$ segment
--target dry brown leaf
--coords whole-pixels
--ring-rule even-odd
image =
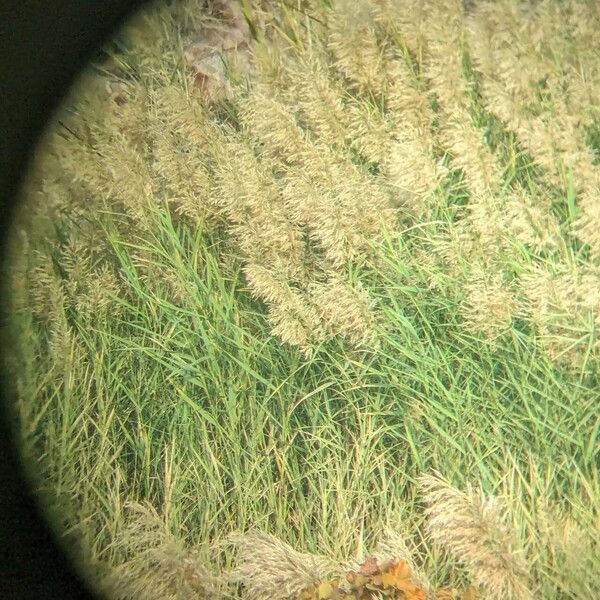
[[[388,598],[392,600],[426,600],[426,591],[413,582],[411,568],[406,560],[386,560],[379,563],[375,557],[370,556],[356,570],[348,571],[345,575],[346,584],[341,585],[341,581],[335,579],[321,582],[300,594],[297,600],[374,600],[378,598]],[[478,600],[478,595],[475,588],[471,586],[461,593],[456,588],[441,588],[437,590],[435,596],[437,600]]]
[[[478,600],[479,596],[475,587],[471,586],[469,586],[465,591],[462,596],[461,600]]]
[[[435,596],[437,600],[478,600],[479,596],[476,590],[473,586],[469,586],[462,594],[457,588],[441,588],[436,591]]]
[[[194,83],[196,87],[202,94],[206,102],[211,104],[223,98],[231,96],[231,88],[226,76],[223,58],[216,52],[203,42],[197,42],[192,44],[185,50],[184,55],[185,60],[188,66],[194,75]]]
[[[370,557],[364,561],[360,567],[359,571],[359,575],[370,576],[374,575],[380,572],[380,567],[378,566],[376,558]]]
[[[459,591],[455,588],[442,588],[437,590],[435,595],[437,600],[459,600]]]

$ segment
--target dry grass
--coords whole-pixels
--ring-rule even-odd
[[[345,575],[359,570],[365,561],[374,560],[379,564],[402,561],[408,565],[413,583],[424,591],[427,600],[438,600],[461,597],[456,587],[434,587],[423,571],[423,552],[407,547],[407,536],[391,528],[384,529],[369,553],[364,552],[352,558],[337,560],[327,556],[298,551],[277,537],[257,530],[230,535],[222,544],[211,549],[187,548],[167,532],[164,518],[148,505],[130,505],[127,524],[113,544],[122,546],[130,558],[98,580],[99,588],[113,598],[235,598],[236,589],[246,600],[295,600],[308,590],[317,589],[321,583],[336,580],[344,593],[351,593]],[[485,497],[471,489],[462,492],[439,475],[422,475],[419,480],[427,519],[427,547],[440,544],[465,566],[480,590],[475,597],[494,599],[530,599],[543,594],[548,581],[534,579],[532,566],[547,553],[560,580],[575,582],[575,586],[562,587],[561,592],[578,594],[582,598],[592,598],[598,588],[594,573],[599,551],[597,540],[598,523],[585,530],[570,516],[543,500],[538,501],[535,537],[526,550],[518,544],[510,524],[514,517],[504,499],[498,496]],[[224,570],[218,566],[218,554],[230,544],[236,548],[233,568]]]
[[[151,505],[131,505],[126,507],[128,514],[125,525],[117,538],[111,544],[125,554],[128,558],[95,582],[96,588],[108,597],[117,600],[127,600],[133,598],[148,600],[163,600],[214,599],[226,597],[226,584],[215,572],[214,565],[210,565],[207,560],[207,551],[197,548],[187,548],[174,536],[168,530],[164,519]]]
[[[230,573],[230,581],[242,584],[244,597],[250,600],[293,600],[299,596],[303,590],[321,581],[340,574],[343,566],[327,557],[297,552],[292,547],[273,536],[258,532],[231,537],[231,541],[239,548],[238,566]]]

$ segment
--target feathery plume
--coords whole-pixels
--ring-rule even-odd
[[[462,0],[453,0],[440,4],[434,1],[425,3],[430,8],[428,23],[427,39],[424,55],[423,73],[425,79],[429,84],[431,92],[435,94],[443,112],[450,112],[456,108],[467,108],[469,103],[469,94],[467,82],[463,75],[462,61],[465,34],[463,29],[464,13],[464,8]]]
[[[600,277],[596,271],[563,270],[556,273],[549,272],[540,267],[535,267],[520,277],[521,287],[526,298],[524,308],[531,316],[538,328],[541,342],[552,359],[565,365],[579,365],[585,354],[593,335],[594,328],[600,326]],[[595,350],[599,344],[596,340],[591,348]]]
[[[186,548],[167,531],[163,520],[151,505],[131,503],[127,506],[130,516],[126,526],[113,543],[115,547],[126,553],[129,557],[98,582],[98,588],[116,600],[130,600],[134,598],[141,600],[189,600],[193,598],[210,599],[223,597],[224,591],[223,583],[211,573],[199,549]]]
[[[387,83],[387,76],[386,65],[389,55],[386,48],[382,46],[378,39],[376,26],[369,5],[364,2],[354,2],[350,0],[339,0],[329,15],[328,24],[328,39],[327,46],[334,56],[334,65],[348,80],[352,88],[359,92],[366,94],[374,94],[380,98],[384,96]]]
[[[272,333],[280,338],[283,342],[294,346],[298,346],[305,355],[309,355],[313,346],[323,339],[324,331],[321,317],[302,288],[292,287],[284,274],[272,271],[259,264],[250,264],[246,266],[244,270],[249,284],[254,294],[267,303],[268,309],[268,318],[273,328]]]
[[[536,504],[536,513],[539,526],[535,536],[536,548],[540,555],[549,558],[546,577],[554,588],[555,593],[577,594],[577,597],[597,597],[600,592],[600,583],[597,576],[600,559],[600,545],[597,541],[600,537],[600,517],[585,527],[575,519],[540,497]]]
[[[482,132],[473,125],[468,110],[456,109],[450,115],[443,125],[439,134],[440,139],[451,156],[451,162],[453,166],[462,169],[465,174],[469,189],[474,195],[482,195],[488,193],[498,193],[502,183],[502,171],[495,157],[483,138]]]
[[[437,200],[436,192],[440,187],[447,173],[447,169],[433,158],[433,141],[421,130],[407,125],[401,131],[396,132],[396,139],[390,146],[390,150],[385,162],[385,173],[394,195],[394,202],[402,212],[409,215],[416,220],[425,220]]]
[[[412,58],[417,61],[422,57],[425,40],[429,28],[431,7],[428,2],[420,0],[371,0],[371,13],[374,24],[388,37],[394,40],[399,40],[400,45],[404,46]]]
[[[518,313],[519,306],[513,292],[507,284],[502,281],[502,274],[497,271],[490,272],[486,269],[476,267],[472,270],[466,288],[466,302],[462,309],[463,314],[469,327],[476,331],[483,333],[486,338],[492,342],[500,335],[510,329],[513,319]]]
[[[535,253],[552,252],[559,248],[561,236],[560,224],[552,211],[550,201],[547,196],[540,194],[534,195],[525,192],[521,187],[508,194],[503,204],[502,211],[503,215],[502,222],[506,226],[507,235],[530,249]]]
[[[342,576],[343,566],[327,557],[305,553],[300,553],[284,542],[273,536],[259,532],[251,532],[241,535],[231,536],[230,540],[238,549],[238,565],[230,574],[229,581],[243,585],[243,597],[249,600],[294,600],[306,589],[333,576]]]
[[[303,120],[319,140],[326,145],[342,148],[346,145],[349,139],[348,120],[345,108],[346,89],[333,75],[325,57],[313,51],[303,55],[289,66],[291,74],[290,92]]]
[[[406,60],[396,59],[389,64],[390,84],[386,93],[386,106],[389,114],[389,118],[397,121],[398,127],[402,128],[403,124],[407,124],[421,131],[421,136],[429,137],[433,121],[435,116],[422,74],[416,72],[406,64]]]
[[[390,152],[391,135],[393,130],[393,124],[380,110],[369,103],[355,100],[350,100],[347,105],[347,122],[348,136],[351,141],[350,146],[358,151],[371,162],[377,164],[383,162]]]
[[[512,534],[505,525],[504,507],[498,498],[494,497],[485,498],[472,491],[463,492],[455,488],[439,475],[422,475],[419,480],[424,493],[423,497],[426,504],[427,530],[432,539],[443,544],[452,552],[454,556],[468,567],[476,582],[484,588],[492,599],[503,600],[509,598],[529,600],[533,598],[528,586],[528,571],[523,556],[514,549],[516,544]]]
[[[330,335],[339,335],[349,340],[352,344],[363,345],[369,342],[373,342],[374,332],[374,303],[360,284],[352,286],[333,273],[329,277],[327,282],[310,284],[308,290],[312,303],[320,314],[323,325]]]

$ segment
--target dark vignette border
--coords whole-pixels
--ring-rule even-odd
[[[143,0],[1,0],[0,12],[0,239],[3,243],[0,254],[3,266],[6,251],[5,242],[23,175],[27,168],[34,147],[49,117],[56,108],[76,76],[103,43],[143,4]],[[92,597],[65,557],[44,520],[36,499],[28,489],[21,471],[20,459],[11,439],[10,415],[8,409],[11,399],[10,384],[2,366],[0,391],[2,395],[0,438],[0,597],[6,600],[14,598],[47,598],[76,599]],[[1,339],[0,353],[10,352],[8,340]],[[5,297],[5,281],[3,277],[0,281],[0,298]],[[0,316],[3,323],[7,316],[3,310]]]

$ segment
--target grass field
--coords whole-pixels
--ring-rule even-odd
[[[298,550],[341,562],[363,560],[386,527],[398,531],[428,583],[427,598],[449,599],[436,587],[476,585],[481,598],[600,599],[600,341],[600,106],[600,12],[595,1],[459,2],[391,0],[205,3],[187,0],[153,7],[115,38],[74,90],[47,132],[24,193],[27,202],[14,227],[9,327],[16,352],[8,358],[18,387],[14,426],[37,489],[72,553],[110,597],[296,599],[294,567],[286,574],[267,564],[279,550],[273,536]],[[424,496],[433,502],[427,527]],[[229,536],[246,532],[237,548]],[[437,471],[447,483],[426,479]]]

